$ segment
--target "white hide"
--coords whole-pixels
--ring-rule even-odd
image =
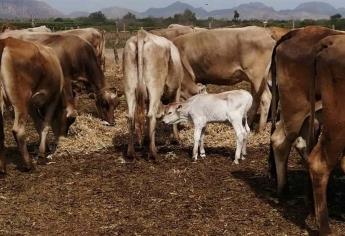
[[[217,94],[200,94],[193,97],[182,103],[176,103],[172,104],[167,107],[163,121],[169,124],[175,124],[184,121],[191,120],[194,125],[194,140],[193,159],[197,161],[199,144],[200,144],[200,156],[205,158],[204,139],[205,131],[207,123],[224,122],[230,122],[235,130],[237,144],[234,164],[239,164],[239,158],[243,159],[246,154],[246,148],[247,140],[250,130],[247,121],[247,114],[252,105],[253,99],[250,93],[244,90],[236,90]]]

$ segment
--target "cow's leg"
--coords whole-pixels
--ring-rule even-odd
[[[26,111],[21,111],[17,108],[14,109],[15,115],[15,119],[12,131],[15,139],[17,143],[19,149],[23,160],[24,162],[24,170],[30,170],[32,167],[32,163],[27,147],[25,135],[25,128],[27,120],[28,115]]]
[[[4,132],[4,125],[2,112],[0,110],[0,174],[5,174],[6,172],[6,167],[5,152],[5,148],[4,141],[5,137]]]
[[[128,106],[128,133],[129,131],[128,138],[128,143],[127,156],[131,159],[133,159],[135,156],[134,142],[135,124],[135,119],[134,114],[135,116],[136,103],[136,99],[134,91],[132,92],[130,92],[126,93],[126,97]]]
[[[287,185],[287,163],[292,144],[287,138],[284,131],[282,122],[280,122],[271,137],[271,140],[274,157],[274,161],[276,166],[277,184],[277,189],[278,195],[281,195],[288,190]]]
[[[338,158],[343,150],[343,142],[335,139],[329,140],[323,135],[320,140],[314,148],[308,158],[308,162],[310,175],[313,189],[314,203],[315,212],[316,220],[320,228],[320,235],[327,235],[331,233],[329,225],[328,213],[327,200],[327,187],[329,179],[331,172],[337,164]]]
[[[272,95],[269,89],[268,85],[266,85],[265,89],[261,97],[260,110],[260,122],[258,128],[258,132],[260,132],[264,130],[267,122],[268,116],[269,111],[272,98]]]
[[[203,127],[201,131],[200,144],[200,156],[201,158],[205,158],[206,156],[206,154],[204,146],[204,140],[206,128],[205,126],[204,129]]]
[[[232,124],[235,131],[236,137],[236,145],[235,158],[234,162],[235,164],[239,164],[239,161],[241,157],[241,153],[243,148],[245,132],[246,132],[242,124],[242,119],[238,118],[233,118],[233,120]]]
[[[150,143],[149,146],[149,157],[154,159],[154,160],[158,158],[157,148],[156,146],[155,139],[156,119],[157,113],[159,109],[160,102],[160,95],[158,91],[154,91],[153,89],[148,89],[150,98],[149,111],[147,117],[148,115],[149,122],[148,131]]]
[[[193,155],[192,157],[193,161],[197,161],[198,155],[198,149],[199,145],[202,132],[203,126],[204,125],[195,124],[194,135],[194,140]]]
[[[178,130],[178,126],[177,124],[173,124],[173,129],[174,139],[175,139],[174,141],[178,143],[180,142],[179,132]],[[175,98],[175,102],[179,102],[180,100],[180,90],[179,88],[176,92]]]

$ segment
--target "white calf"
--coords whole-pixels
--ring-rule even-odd
[[[193,159],[197,161],[199,144],[200,144],[200,155],[202,158],[206,156],[204,146],[204,136],[207,123],[214,122],[230,122],[235,130],[237,143],[234,163],[239,164],[239,158],[245,159],[247,139],[250,129],[247,122],[247,114],[252,105],[253,99],[250,93],[244,90],[236,90],[217,94],[200,94],[192,97],[184,102],[171,104],[166,107],[163,121],[168,124],[175,124],[184,121],[192,120],[194,127],[194,140]]]

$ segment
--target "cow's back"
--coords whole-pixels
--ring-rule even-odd
[[[227,80],[232,76],[233,72],[239,69],[253,68],[261,63],[265,64],[269,64],[272,50],[274,46],[275,42],[270,35],[264,28],[256,27],[244,27],[246,28],[228,29],[217,29],[198,32],[185,35],[179,37],[174,40],[174,43],[180,51],[182,57],[189,61],[194,71],[196,78],[202,82],[218,83],[214,80],[220,80],[219,84]],[[213,81],[206,81],[211,77]]]

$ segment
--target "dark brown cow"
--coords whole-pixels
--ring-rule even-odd
[[[81,78],[86,78],[88,83],[91,85],[96,95],[96,104],[100,117],[110,124],[114,124],[114,110],[118,103],[117,95],[106,91],[106,85],[105,78],[100,66],[97,62],[96,54],[93,48],[89,43],[77,36],[65,34],[28,33],[19,31],[15,32],[8,32],[0,35],[1,38],[8,36],[10,36],[30,41],[38,42],[50,47],[55,51],[60,61],[65,79],[65,83],[71,83],[71,81],[80,79]],[[71,109],[74,109],[74,99],[72,91],[66,91],[66,94],[69,99]]]
[[[0,41],[1,86],[1,98],[2,110],[0,116],[0,172],[5,173],[6,169],[4,151],[4,123],[2,114],[3,110],[3,105],[7,104],[13,107],[15,117],[12,131],[24,161],[24,169],[29,170],[32,166],[31,160],[26,145],[25,128],[29,114],[33,118],[34,124],[40,136],[39,156],[45,157],[47,142],[47,136],[50,125],[57,139],[60,135],[67,135],[68,129],[75,119],[75,114],[70,114],[66,109],[66,100],[63,90],[64,83],[62,70],[58,58],[52,49],[41,45],[12,38],[8,38]]]
[[[309,92],[310,84],[313,78],[314,68],[314,60],[316,53],[314,47],[322,39],[330,35],[341,34],[341,32],[335,31],[326,28],[313,26],[292,31],[284,36],[277,44],[273,52],[273,56],[271,70],[272,70],[273,100],[272,115],[273,119],[272,130],[274,131],[271,137],[271,144],[272,150],[270,155],[271,167],[271,177],[277,177],[277,191],[280,196],[287,190],[287,160],[293,143],[300,134],[301,128],[305,120],[310,115],[310,105]],[[276,107],[275,109],[277,88],[279,92],[280,110],[280,115],[281,119],[278,126],[275,128]],[[317,88],[317,100],[319,97],[319,91]]]
[[[308,163],[313,189],[315,212],[316,219],[320,229],[320,235],[327,235],[331,234],[328,217],[327,198],[327,186],[330,174],[337,164],[340,164],[345,174],[345,157],[343,157],[343,152],[345,148],[345,60],[344,62],[345,54],[345,35],[338,35],[336,36],[330,36],[320,41],[319,45],[316,47],[319,52],[316,57],[315,61],[316,73],[316,79],[312,81],[311,92],[311,99],[312,120],[314,115],[315,84],[319,84],[323,106],[323,130],[320,139],[309,156]],[[312,133],[310,139],[313,139]]]
[[[85,28],[81,29],[75,29],[63,31],[60,32],[63,33],[70,34],[78,36],[90,43],[94,48],[96,52],[96,55],[100,65],[101,65],[103,71],[105,71],[105,37],[104,32],[94,28]]]

